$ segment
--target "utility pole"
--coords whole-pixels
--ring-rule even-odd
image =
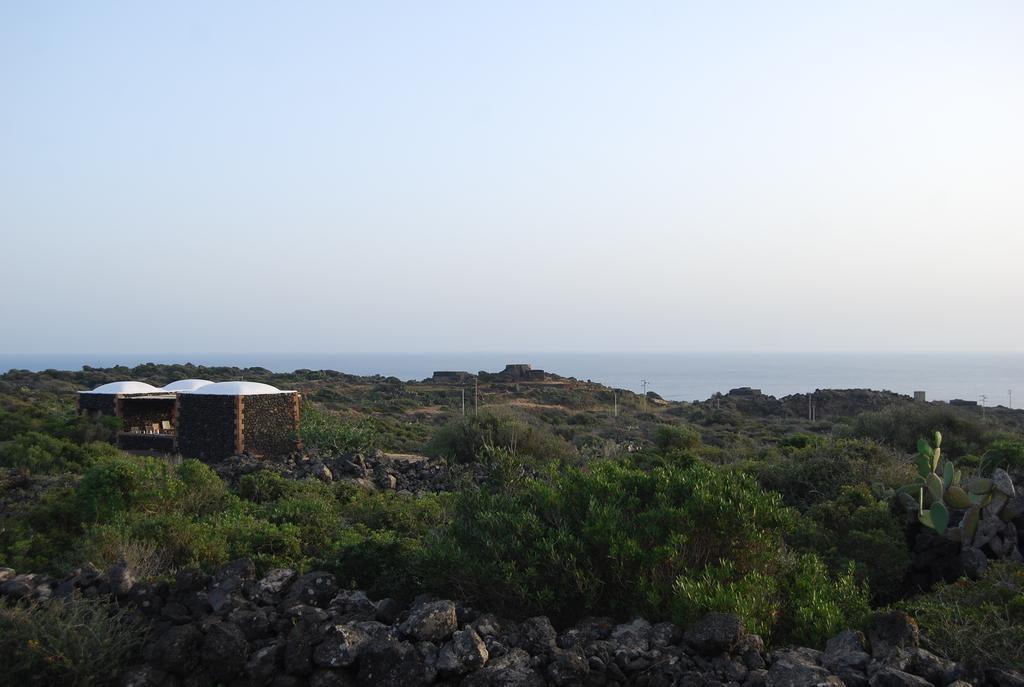
[[[616,417],[616,419],[618,415],[617,408],[617,389],[613,389],[613,395],[614,413],[614,417]]]
[[[641,381],[642,385],[643,393],[642,399],[643,403],[642,407],[645,412],[647,409],[647,388],[648,382],[646,379],[642,379]]]
[[[464,387],[461,391],[462,416],[465,417],[465,390]]]
[[[479,379],[478,376],[475,380],[474,403],[474,414],[477,414],[479,405],[478,403],[479,395]]]
[[[1009,409],[1012,409],[1012,389],[1008,389],[1008,405]]]
[[[987,397],[985,394],[983,394],[979,396],[981,402],[982,412],[982,417],[984,420],[985,414],[985,412]]]

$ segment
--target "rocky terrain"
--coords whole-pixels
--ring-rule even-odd
[[[10,602],[57,598],[111,596],[144,617],[149,630],[143,652],[145,662],[126,671],[119,682],[125,687],[174,687],[220,685],[291,687],[458,685],[466,687],[539,687],[544,685],[684,687],[794,687],[817,685],[857,687],[1024,687],[1024,675],[948,661],[922,648],[916,622],[900,610],[876,614],[866,635],[848,629],[830,640],[823,651],[796,647],[768,651],[760,637],[746,632],[739,617],[711,612],[688,628],[636,619],[619,624],[608,618],[589,618],[559,632],[545,616],[514,622],[444,599],[418,598],[407,606],[389,598],[373,601],[360,591],[341,589],[332,573],[274,569],[258,580],[251,560],[237,560],[210,575],[194,570],[179,571],[173,583],[141,584],[123,563],[104,573],[89,564],[59,580],[0,568],[0,595]]]

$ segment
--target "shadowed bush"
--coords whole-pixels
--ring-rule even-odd
[[[0,607],[0,685],[63,685],[67,687],[88,687],[111,684],[136,654],[145,636],[145,625],[132,613],[114,604],[95,599],[74,598],[68,601],[55,600],[28,606]]]

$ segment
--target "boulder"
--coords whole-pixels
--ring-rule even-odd
[[[415,687],[432,684],[437,672],[425,663],[420,652],[410,642],[400,641],[378,640],[370,643],[363,652],[357,676],[357,684],[363,687]]]
[[[204,638],[202,633],[195,625],[190,624],[171,627],[147,648],[146,655],[151,665],[159,670],[184,677],[194,673],[199,665],[200,651]]]
[[[611,633],[610,640],[618,645],[619,649],[634,657],[649,650],[650,646],[651,624],[643,619],[636,619],[631,622],[618,625]]]
[[[484,667],[468,675],[461,683],[461,687],[544,687],[545,681],[533,668],[530,656],[522,649],[516,648],[502,656],[493,659]]]
[[[701,655],[712,655],[731,651],[737,644],[743,633],[743,624],[740,618],[735,615],[715,612],[711,612],[706,614],[684,632],[683,640]]]
[[[807,653],[793,650],[775,652],[771,666],[766,677],[766,687],[811,687],[824,684],[842,684],[841,680],[832,674],[826,669],[816,664]]]
[[[370,637],[360,629],[349,624],[336,625],[329,628],[325,637],[315,648],[313,652],[313,661],[318,666],[328,668],[338,668],[351,666],[355,664],[363,647],[368,643]]]
[[[216,622],[207,626],[201,650],[202,662],[209,675],[217,681],[226,682],[240,674],[244,668],[247,660],[248,646],[245,636],[241,629],[231,622]]]
[[[378,601],[375,605],[375,610],[374,619],[380,622],[390,625],[396,623],[400,617],[404,608],[403,604],[396,599],[388,597]]]
[[[537,616],[526,619],[518,625],[517,630],[518,639],[517,645],[533,656],[545,654],[556,648],[557,633],[548,618],[544,616]]]
[[[985,675],[988,683],[997,687],[1024,687],[1024,675],[1016,672],[993,668],[985,671]]]
[[[308,687],[356,687],[356,677],[351,671],[343,670],[321,669],[313,673],[309,678],[308,683]]]
[[[346,619],[373,620],[377,613],[377,607],[363,591],[342,590],[330,601],[330,608]]]
[[[221,582],[233,578],[241,580],[255,579],[255,566],[252,560],[248,559],[239,559],[230,562],[221,567],[214,576],[215,582]]]
[[[883,658],[895,648],[909,649],[918,647],[920,643],[919,629],[916,621],[905,612],[898,610],[875,614],[870,627],[869,634],[872,655],[876,658]]]
[[[110,586],[111,593],[119,597],[126,597],[131,591],[136,582],[135,577],[127,563],[122,561],[109,569],[107,575],[108,582]]]
[[[560,687],[582,685],[590,671],[587,659],[580,652],[568,650],[555,650],[553,658],[546,668],[546,675],[549,683]]]
[[[463,630],[454,632],[451,640],[443,645],[438,653],[437,664],[438,671],[445,674],[460,674],[476,670],[483,666],[489,658],[489,653],[484,642],[473,628],[467,624]]]
[[[419,603],[411,609],[407,618],[400,626],[400,632],[419,641],[444,642],[457,628],[457,617],[455,605],[450,601],[444,600]]]
[[[268,604],[274,604],[279,600],[280,596],[293,582],[297,574],[295,570],[285,568],[271,569],[266,575],[257,582],[256,589],[259,600]]]
[[[292,584],[284,603],[300,603],[325,609],[339,591],[334,575],[328,572],[320,571],[314,571],[301,576]]]
[[[892,668],[882,668],[873,675],[870,681],[870,687],[932,687],[932,683],[921,677]]]
[[[271,683],[279,670],[284,651],[284,645],[280,642],[276,642],[267,646],[257,649],[251,653],[244,668],[244,672],[248,682],[253,687],[265,687]]]
[[[866,672],[872,657],[866,652],[863,633],[847,629],[828,641],[821,657],[821,665],[831,672],[840,677],[848,687],[865,687],[868,683]]]

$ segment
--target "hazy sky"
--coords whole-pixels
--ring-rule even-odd
[[[794,350],[1024,350],[1024,2],[516,2],[147,2],[7,2],[0,5],[0,352],[107,351]]]

